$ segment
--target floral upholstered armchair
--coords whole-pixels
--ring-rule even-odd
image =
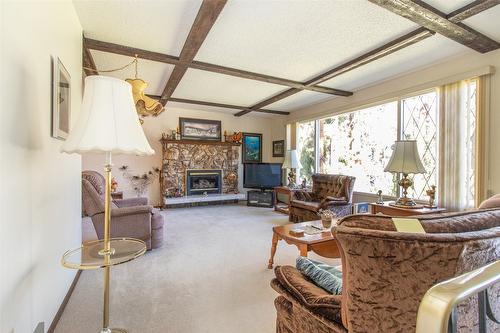
[[[341,217],[351,214],[352,204],[352,197],[355,180],[355,177],[343,175],[325,174],[314,174],[312,177],[313,184],[312,191],[302,190],[294,191],[293,196],[290,202],[290,212],[289,219],[293,222],[300,222],[320,219],[319,214],[320,210],[329,210]]]

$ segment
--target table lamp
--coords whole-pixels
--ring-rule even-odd
[[[103,327],[100,333],[127,332],[121,329],[109,329],[109,297],[110,267],[122,263],[129,261],[145,253],[146,249],[145,243],[141,240],[130,238],[110,238],[111,212],[110,208],[111,196],[111,186],[112,154],[153,155],[154,151],[150,146],[141,127],[134,103],[132,94],[131,85],[124,81],[110,77],[96,75],[85,77],[85,86],[82,107],[78,120],[61,149],[62,152],[83,154],[88,153],[105,153],[105,191],[104,204],[105,208],[104,231],[104,239],[86,243],[77,249],[66,252],[63,256],[62,263],[65,267],[79,269],[89,269],[104,268],[104,294]]]
[[[426,173],[426,171],[423,165],[418,152],[417,143],[415,140],[399,140],[395,142],[393,153],[384,171],[395,173],[402,173],[403,177],[397,184],[403,188],[402,196],[394,203],[391,205],[407,208],[419,208],[422,206],[417,204],[413,199],[408,197],[407,189],[413,185],[413,181],[408,178],[408,174]]]
[[[288,150],[286,153],[284,162],[282,166],[282,169],[290,169],[290,172],[288,174],[288,187],[292,188],[296,186],[296,175],[295,170],[297,169],[301,169],[302,167],[296,150]]]

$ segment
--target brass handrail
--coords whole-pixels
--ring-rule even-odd
[[[485,290],[496,283],[500,282],[500,260],[477,269],[435,285],[428,290],[424,296],[420,304],[417,317],[416,333],[443,333],[448,332],[450,316],[457,304],[466,299]],[[486,302],[489,304],[486,295]]]

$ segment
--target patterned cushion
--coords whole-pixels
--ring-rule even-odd
[[[296,260],[296,266],[299,271],[308,277],[318,286],[335,295],[340,295],[342,292],[342,272],[332,266],[300,256]]]

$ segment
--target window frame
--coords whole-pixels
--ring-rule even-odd
[[[436,105],[438,117],[439,117],[441,105],[440,106],[439,91],[439,87],[433,87],[416,91],[391,98],[379,100],[375,102],[365,104],[344,110],[343,111],[326,116],[312,119],[308,119],[297,122],[298,124],[303,123],[314,122],[314,157],[315,161],[314,166],[314,172],[318,172],[320,165],[319,156],[320,158],[319,145],[320,141],[319,132],[319,122],[325,119],[363,110],[366,109],[393,102],[397,102],[397,136],[394,141],[401,140],[403,127],[402,124],[403,117],[402,116],[403,111],[402,104],[402,100],[434,92],[436,95]],[[371,195],[375,196],[377,194],[361,191],[354,191],[362,195]],[[440,129],[438,124],[436,136],[436,143],[439,147],[439,133]],[[398,185],[396,194],[399,198],[401,194],[401,187]],[[439,148],[437,152],[437,164],[436,168],[439,169]],[[299,138],[299,130],[300,126],[296,126],[296,138]],[[396,198],[391,195],[383,193],[384,197],[391,198]],[[397,180],[402,179],[402,174],[398,173]],[[297,173],[298,177],[300,176],[300,169]],[[423,202],[424,200],[420,199],[415,201]],[[439,172],[437,175],[439,180]]]

